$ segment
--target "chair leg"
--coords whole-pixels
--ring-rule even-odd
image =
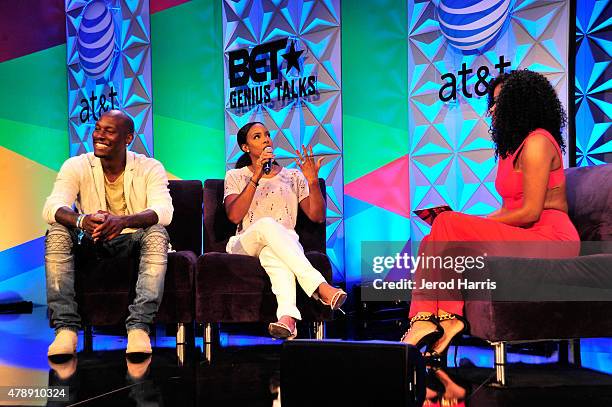
[[[211,363],[212,359],[212,350],[213,332],[212,323],[208,322],[204,324],[204,355],[206,363]]]
[[[568,341],[568,352],[570,360],[568,361],[572,364],[577,367],[581,367],[581,356],[580,343],[580,339],[572,339]]]
[[[325,339],[325,322],[323,321],[317,321],[313,323],[314,327],[315,335],[316,340],[321,340]]]
[[[186,340],[185,327],[184,323],[177,323],[176,340],[176,346],[177,362],[178,366],[183,366],[185,358]]]
[[[493,343],[495,355],[496,382],[492,385],[500,387],[503,387],[507,386],[506,365],[506,342],[496,342]]]
[[[185,328],[185,324],[183,323],[178,323],[177,325],[176,340],[176,345],[184,345],[186,342],[185,337],[186,339]]]
[[[177,344],[176,349],[177,361],[177,365],[180,367],[184,366],[185,359],[186,345],[184,344]]]
[[[580,340],[581,339],[571,339],[569,340],[565,340],[559,341],[559,364],[563,366],[570,366],[581,367]]]
[[[571,363],[570,360],[570,354],[569,356],[570,348],[570,341],[564,340],[560,340],[562,341],[558,341],[558,361],[559,365],[563,366],[567,366]]]
[[[84,328],[84,349],[82,349],[86,352],[93,352],[93,330],[91,325],[86,325]]]

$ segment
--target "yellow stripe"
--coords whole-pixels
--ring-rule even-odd
[[[0,148],[0,251],[16,246],[44,235],[48,225],[43,221],[41,214],[45,199],[50,193],[57,173],[47,167],[3,147]]]

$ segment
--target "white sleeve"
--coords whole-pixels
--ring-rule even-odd
[[[62,166],[59,171],[51,193],[45,202],[42,214],[44,220],[49,224],[56,223],[55,215],[58,209],[62,207],[66,207],[71,208],[77,197],[79,190],[79,175],[77,170],[74,165],[74,159],[68,159]]]
[[[229,195],[239,194],[243,191],[244,187],[240,185],[241,183],[238,178],[239,178],[235,172],[231,170],[226,173],[224,181],[224,193],[223,202]]]
[[[147,209],[153,210],[158,216],[158,224],[165,226],[169,225],[171,223],[173,215],[173,209],[172,200],[169,192],[168,185],[169,185],[166,172],[162,164],[155,159],[152,167],[148,172],[146,179],[146,183]]]

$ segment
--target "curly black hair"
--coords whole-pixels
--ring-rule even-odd
[[[527,70],[517,70],[507,74],[503,74],[491,80],[488,90],[488,106],[489,110],[495,103],[495,110],[489,131],[492,139],[495,144],[495,157],[506,158],[517,150],[522,142],[534,129],[541,128],[551,133],[563,151],[565,151],[565,146],[562,136],[562,130],[565,126],[567,121],[565,112],[557,95],[552,85],[542,74]],[[502,87],[496,100],[494,97],[494,89],[501,83]]]

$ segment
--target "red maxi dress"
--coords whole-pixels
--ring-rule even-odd
[[[421,243],[419,254],[424,253],[428,250],[423,250],[424,243],[441,242],[521,242],[547,241],[564,242],[580,242],[579,236],[575,227],[565,212],[554,209],[544,209],[538,221],[528,228],[509,225],[492,219],[450,211],[439,214],[434,221],[430,232]],[[535,134],[545,135],[555,146],[560,158],[562,157],[560,148],[553,136],[547,130],[537,129],[529,134],[513,155],[499,160],[495,184],[496,189],[501,196],[503,208],[510,210],[521,208],[523,199],[523,181],[522,173],[514,170],[514,161],[527,139]],[[413,316],[420,312],[429,312],[435,314],[440,310],[462,316],[464,302],[461,298],[461,293],[457,290],[455,295],[440,295],[441,298],[432,298],[431,291],[426,295],[421,291],[414,289],[412,295],[409,317]],[[566,182],[562,164],[559,168],[550,172],[548,185],[549,190]],[[569,244],[570,250],[565,249],[553,257],[576,257],[579,253],[579,244]],[[423,274],[417,268],[414,279],[419,282]],[[498,251],[496,255],[504,255]]]

